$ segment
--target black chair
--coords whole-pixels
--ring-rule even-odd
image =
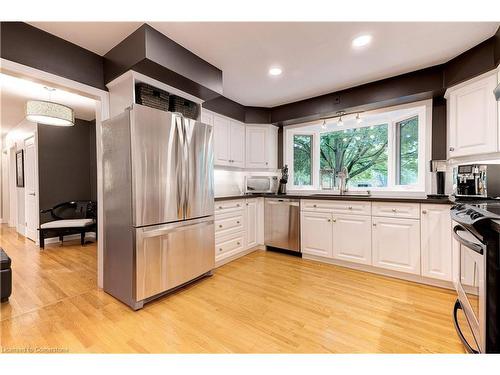
[[[45,238],[52,237],[59,237],[60,241],[63,241],[65,236],[73,234],[81,234],[81,245],[83,246],[85,242],[85,234],[88,232],[95,232],[97,237],[97,206],[96,202],[90,201],[72,201],[59,204],[49,209],[39,211],[45,215],[50,214],[49,220],[40,225],[39,231],[40,237],[40,247],[44,249]]]
[[[11,260],[1,247],[0,249],[0,302],[7,302],[11,294],[12,290],[12,279]]]

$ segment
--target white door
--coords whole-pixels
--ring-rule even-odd
[[[301,247],[302,253],[331,258],[332,256],[333,229],[331,213],[303,212],[301,214]]]
[[[214,165],[230,165],[230,123],[229,119],[217,115],[213,115],[214,137]]]
[[[420,221],[413,219],[385,218],[384,217],[372,217],[372,249],[373,265],[379,267],[402,272],[416,274],[420,274]]]
[[[333,215],[333,257],[339,259],[362,264],[371,264],[371,216],[346,215]]]
[[[246,128],[246,168],[268,168],[269,163],[268,158],[268,149],[267,134],[268,132],[266,128],[261,126],[247,125]]]
[[[234,167],[245,168],[245,125],[241,123],[233,121],[230,121],[230,161],[229,165]]]
[[[452,239],[450,209],[449,205],[441,205],[421,204],[421,268],[422,276],[430,277],[448,281],[452,281]]]
[[[449,157],[454,157],[479,154],[493,152],[497,152],[497,104],[492,93],[497,84],[496,76],[495,74],[455,90],[450,93],[449,98],[448,114],[449,118]]]
[[[26,232],[26,237],[34,241],[37,241],[38,235],[37,231],[39,218],[38,213],[38,202],[36,176],[36,146],[34,137],[25,140],[25,158],[24,162],[25,178],[25,210]]]
[[[252,248],[258,245],[257,230],[258,225],[257,218],[258,218],[257,211],[257,199],[248,199],[246,203],[246,248]]]

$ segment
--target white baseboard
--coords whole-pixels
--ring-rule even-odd
[[[25,226],[21,225],[18,224],[16,230],[18,231],[16,232],[22,235],[22,236],[26,237],[26,230]]]
[[[74,240],[79,240],[80,238],[80,234],[73,234],[69,235],[65,235],[64,238],[65,241]],[[47,237],[49,238],[45,238],[45,244],[48,244],[61,242],[58,237]],[[87,232],[85,235],[86,238],[91,238],[95,239],[96,237],[96,233],[94,232]],[[39,241],[36,241],[36,244],[39,245]]]
[[[447,281],[425,277],[420,275],[408,274],[401,272],[383,269],[374,266],[354,263],[337,259],[333,259],[307,254],[302,254],[302,257],[305,259],[327,263],[343,267],[376,274],[395,278],[422,284],[449,289],[455,289],[453,284],[451,281]]]

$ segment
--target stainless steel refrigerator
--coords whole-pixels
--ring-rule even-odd
[[[180,115],[134,104],[122,114],[102,124],[103,156],[104,264],[104,290],[134,309],[142,308],[144,303],[210,272],[214,266],[214,228],[213,131],[212,126],[184,118]]]

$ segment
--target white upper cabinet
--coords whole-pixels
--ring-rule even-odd
[[[245,126],[244,124],[205,110],[202,113],[202,122],[211,123],[214,127],[214,164],[221,166],[229,166],[241,168],[245,168]]]
[[[214,138],[214,164],[219,165],[230,165],[230,124],[230,120],[224,117],[213,114]]]
[[[421,268],[422,276],[435,278],[448,281],[452,281],[452,241],[450,209],[449,205],[421,204]]]
[[[472,80],[468,83],[458,85],[449,89],[446,94],[448,114],[448,156],[449,158],[494,152],[498,151],[498,129],[497,104],[493,94],[493,91],[497,84],[497,78],[495,72],[481,78]]]
[[[373,217],[372,246],[373,265],[379,267],[402,272],[416,274],[420,274],[420,221],[415,219],[407,219],[383,217]]]
[[[371,216],[349,215],[333,215],[332,221],[333,223],[333,257],[339,259],[357,263],[370,265],[372,261],[371,256]]]
[[[254,168],[277,169],[277,127],[270,125],[246,125],[246,168]]]
[[[230,154],[229,165],[234,167],[245,168],[245,125],[236,121],[230,120],[230,139],[229,144]]]

